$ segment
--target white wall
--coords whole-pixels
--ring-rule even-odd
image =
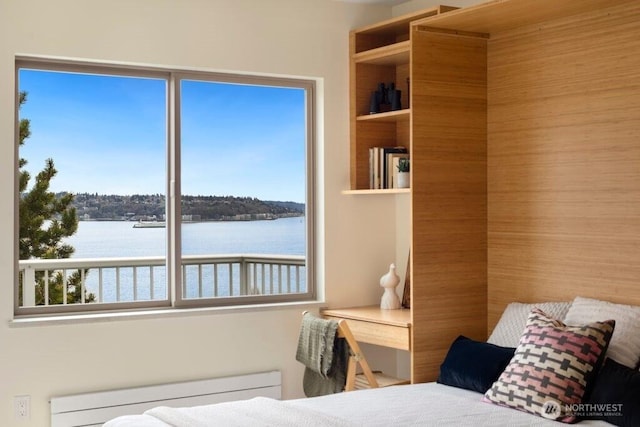
[[[347,4],[330,0],[56,0],[0,1],[0,193],[0,235],[5,236],[0,243],[0,426],[46,426],[49,422],[48,400],[51,396],[277,369],[283,370],[283,391],[285,398],[301,397],[302,366],[293,359],[302,307],[236,312],[204,313],[147,319],[15,327],[10,325],[13,313],[13,288],[14,154],[14,55],[19,54],[55,56],[188,67],[310,76],[323,79],[320,171],[324,178],[319,185],[319,205],[325,211],[320,223],[319,246],[326,256],[319,275],[326,284],[326,303],[332,306],[376,304],[382,292],[377,282],[395,256],[395,210],[392,197],[344,196],[340,192],[348,187],[348,31],[352,28],[390,17],[390,8]],[[32,420],[19,423],[13,419],[13,395],[31,395]]]
[[[13,238],[15,171],[14,156],[14,58],[16,54],[38,55],[211,69],[295,75],[320,78],[321,111],[318,202],[321,212],[318,247],[325,253],[319,271],[320,282],[325,284],[326,306],[377,304],[382,291],[377,282],[392,261],[404,272],[408,242],[409,196],[346,196],[339,193],[349,185],[348,74],[348,30],[439,3],[434,1],[415,0],[392,8],[351,4],[330,0],[74,0],[0,0],[0,181],[0,235],[5,236],[0,245],[0,426],[46,426],[49,422],[48,400],[51,396],[279,369],[283,371],[283,393],[285,398],[301,397],[302,367],[294,358],[300,315],[305,306],[252,311],[185,314],[161,318],[17,327],[9,325],[13,317]],[[32,416],[29,422],[17,422],[13,417],[13,395],[31,395]],[[395,367],[394,352],[365,347],[376,367]],[[406,355],[398,355],[399,367],[406,370]],[[472,3],[462,0],[448,4]]]

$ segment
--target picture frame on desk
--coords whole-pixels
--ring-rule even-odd
[[[409,309],[411,304],[411,282],[410,278],[411,278],[410,272],[411,264],[411,257],[409,253],[406,271],[405,276],[405,280],[402,299],[401,304],[402,308]]]

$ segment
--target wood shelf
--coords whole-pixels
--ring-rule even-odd
[[[359,121],[392,122],[409,121],[411,112],[409,108],[404,109],[382,113],[378,113],[366,115],[357,116],[356,120]]]
[[[347,195],[377,195],[388,194],[386,195],[393,194],[411,194],[411,188],[403,188],[401,189],[370,189],[350,190],[346,190],[342,191],[342,194]]]
[[[395,65],[408,64],[410,59],[410,40],[401,42],[361,52],[353,55],[353,60],[358,63],[377,65]]]

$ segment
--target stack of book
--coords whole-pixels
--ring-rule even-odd
[[[370,180],[369,187],[372,189],[386,189],[397,188],[397,182],[398,164],[400,158],[409,158],[408,150],[404,147],[400,146],[394,147],[373,147],[369,149],[369,176]]]

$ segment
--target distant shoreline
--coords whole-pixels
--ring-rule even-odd
[[[181,217],[183,221],[192,221],[196,222],[207,221],[230,221],[265,220],[298,216],[304,216],[306,208],[305,204],[293,202],[271,201],[264,201],[249,197],[221,196],[182,196],[181,203]],[[135,195],[131,196],[111,195],[102,195],[83,193],[74,195],[73,203],[77,217],[81,220],[111,221],[115,220],[136,221],[162,221],[166,219],[167,210],[166,199],[163,195]]]
[[[302,217],[305,217],[303,213],[298,215],[286,215],[268,218],[249,218],[237,219],[229,218],[221,219],[195,220],[183,220],[182,223],[199,223],[222,222],[240,222],[263,221],[273,221],[279,219]],[[101,218],[97,218],[85,219],[79,218],[79,222],[128,222],[134,224],[143,223],[147,224],[164,223],[164,221],[143,221],[123,219]]]

